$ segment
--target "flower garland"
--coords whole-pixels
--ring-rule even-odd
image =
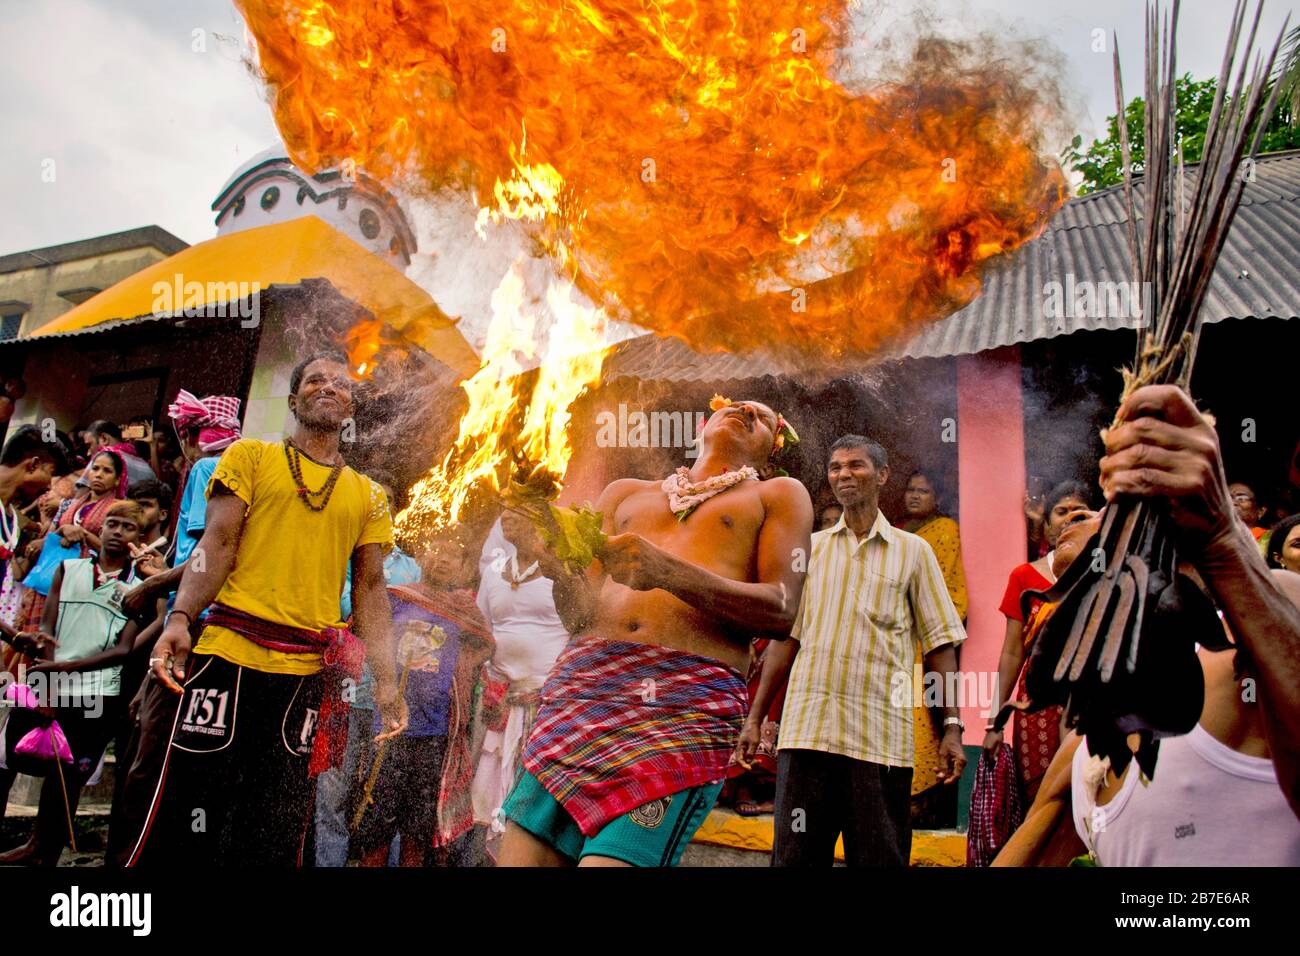
[[[13,505],[5,505],[0,510],[0,561],[7,561],[13,557],[21,534],[20,520]]]
[[[749,465],[737,470],[725,472],[696,483],[691,482],[689,470],[683,466],[663,481],[660,488],[668,494],[670,508],[677,516],[679,521],[684,521],[703,502],[746,479],[759,479],[758,471]],[[799,435],[781,414],[777,413],[774,444],[769,460],[773,459],[788,446],[799,442]],[[708,404],[713,413],[736,403],[716,392]],[[777,469],[777,474],[786,475],[783,469]]]
[[[691,483],[689,470],[683,466],[663,481],[660,488],[668,494],[670,509],[676,514],[679,521],[684,521],[703,502],[747,479],[758,479],[758,472],[751,466],[713,476],[700,482]]]

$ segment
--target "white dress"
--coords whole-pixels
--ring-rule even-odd
[[[9,626],[14,626],[23,597],[25,589],[22,584],[13,578],[12,567],[12,562],[6,562],[3,583],[0,587],[0,621]]]
[[[511,693],[539,691],[554,663],[571,637],[561,622],[552,597],[553,582],[541,575],[512,588],[490,557],[484,562],[477,602],[490,627],[497,648],[488,666],[490,678],[509,681]],[[498,812],[514,782],[514,768],[523,744],[529,708],[525,706],[511,706],[504,731],[487,730],[472,790],[475,823],[493,825],[498,834],[505,824]]]

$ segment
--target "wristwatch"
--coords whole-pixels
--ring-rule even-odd
[[[964,733],[965,728],[962,720],[958,717],[948,716],[943,721],[945,729],[950,726],[956,726]]]

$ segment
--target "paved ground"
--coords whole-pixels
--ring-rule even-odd
[[[77,844],[77,852],[66,848],[59,862],[60,867],[101,866],[106,842],[110,806],[106,803],[91,803],[81,805],[75,820]],[[0,852],[26,842],[31,832],[36,811],[35,807],[16,806],[11,803],[4,819],[0,821]]]
[[[744,818],[725,808],[713,810],[684,854],[680,865],[686,867],[767,867],[770,860],[772,821],[770,816]],[[93,799],[81,805],[76,819],[77,853],[67,848],[60,861],[60,867],[101,866],[107,835],[109,804],[105,799]],[[914,831],[912,866],[964,866],[965,835],[954,831]],[[24,842],[29,835],[36,810],[34,806],[15,805],[11,800],[7,818],[0,820],[0,850],[5,850]]]

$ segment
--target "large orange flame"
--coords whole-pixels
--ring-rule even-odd
[[[281,134],[296,163],[313,170],[351,159],[378,177],[469,189],[483,210],[479,220],[519,220],[555,259],[558,273],[610,316],[683,338],[697,348],[739,350],[761,347],[835,357],[869,353],[884,339],[961,306],[978,293],[981,262],[1036,235],[1065,198],[1065,181],[1057,165],[1039,158],[1044,102],[1003,63],[973,69],[942,43],[921,44],[908,76],[870,90],[851,89],[836,77],[849,33],[849,0],[314,0],[237,0],[254,38]],[[517,350],[498,337],[479,376],[465,384],[471,401],[458,444],[465,453],[512,415],[561,413],[596,371],[562,362],[543,407],[502,378]],[[439,523],[457,494],[442,479],[491,471],[493,466],[449,464],[429,480]],[[534,452],[563,470],[562,441],[536,426],[548,449]]]
[[[598,310],[573,302],[570,288],[557,281],[548,288],[545,310],[525,308],[524,282],[517,268],[510,269],[492,295],[492,316],[481,369],[463,385],[469,401],[455,443],[443,462],[412,488],[410,505],[398,516],[398,532],[410,538],[454,524],[479,490],[500,491],[513,467],[526,462],[526,470],[542,473],[557,485],[565,474],[572,449],[566,435],[571,404],[598,377],[605,353],[605,320]],[[536,367],[536,380],[526,387],[525,373]]]
[[[848,33],[847,0],[464,0],[449,4],[432,0],[237,0],[257,41],[261,67],[273,90],[276,119],[294,160],[312,170],[350,158],[380,177],[412,171],[431,186],[454,184],[473,189],[480,201],[528,218],[583,291],[613,315],[709,349],[791,344],[820,355],[870,351],[884,337],[968,301],[978,290],[978,262],[1033,237],[1064,199],[1064,178],[1038,155],[1042,102],[1002,64],[979,70],[946,61],[940,44],[923,50],[908,81],[858,93],[836,81],[836,65]]]

